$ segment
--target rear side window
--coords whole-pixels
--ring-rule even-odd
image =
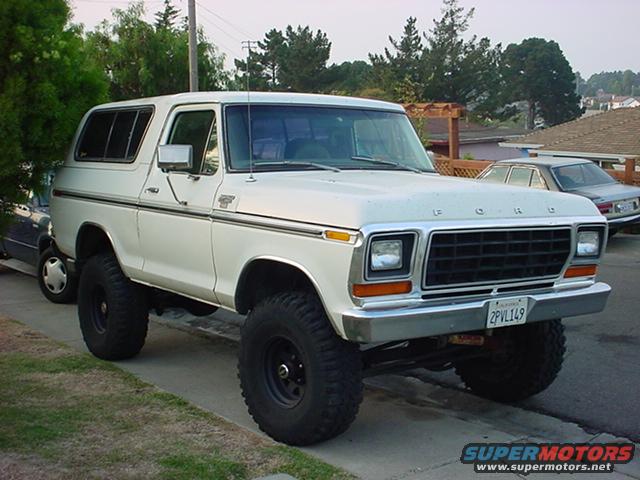
[[[134,161],[152,115],[152,108],[147,108],[136,109],[97,111],[91,114],[85,125],[79,141],[75,160],[84,161],[118,163],[130,163]]]
[[[482,180],[492,182],[500,183],[504,183],[506,179],[509,170],[509,166],[493,166],[482,178]]]
[[[517,167],[513,167],[508,181],[509,185],[524,186],[529,186],[532,173],[532,170],[529,168]]]

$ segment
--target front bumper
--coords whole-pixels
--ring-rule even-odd
[[[608,219],[608,223],[610,227],[620,228],[626,226],[632,225],[640,223],[640,214],[630,215],[632,216],[614,218],[612,219]]]
[[[342,316],[344,331],[348,340],[359,342],[384,342],[481,330],[485,330],[489,302],[497,298],[528,297],[529,312],[527,318],[527,323],[601,312],[604,308],[611,289],[607,284],[599,282],[585,287],[547,292],[485,298],[478,300],[465,301],[461,299],[444,305],[371,310],[353,309],[344,312]]]

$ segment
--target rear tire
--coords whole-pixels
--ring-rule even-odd
[[[107,360],[120,360],[133,357],[141,350],[145,342],[148,324],[148,304],[143,289],[129,280],[122,271],[115,256],[111,253],[102,253],[88,259],[82,271],[78,296],[78,310],[80,325],[84,340],[88,348],[96,357]]]
[[[44,296],[51,302],[63,304],[73,302],[76,298],[78,285],[77,278],[69,272],[65,257],[56,250],[55,246],[50,246],[42,252],[38,260],[37,267],[37,276],[39,287]]]
[[[493,353],[491,357],[455,363],[455,371],[470,390],[480,396],[501,402],[516,402],[527,398],[543,391],[554,381],[561,368],[565,351],[565,343],[564,328],[560,319],[495,330],[494,335],[501,335],[506,344],[503,351]]]
[[[334,331],[316,295],[305,293],[281,293],[263,300],[250,313],[242,330],[239,358],[239,375],[243,396],[251,415],[262,431],[278,441],[293,445],[309,445],[335,437],[346,430],[355,418],[363,396],[362,363],[358,345],[339,338]]]

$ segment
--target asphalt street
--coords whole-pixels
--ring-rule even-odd
[[[559,376],[548,390],[521,403],[521,407],[576,422],[588,431],[598,432],[603,431],[640,441],[640,236],[620,235],[611,238],[599,272],[599,279],[611,285],[612,291],[605,312],[593,315],[566,319],[567,353]],[[457,376],[449,371],[444,373],[416,372],[416,376],[422,379],[457,388],[463,388]]]

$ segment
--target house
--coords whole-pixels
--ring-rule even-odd
[[[633,108],[618,108],[558,125],[544,130],[539,130],[527,135],[501,142],[500,146],[509,149],[518,149],[521,156],[533,156],[540,155],[564,157],[579,157],[591,159],[603,167],[624,170],[627,159],[634,160],[640,158],[640,107]]]
[[[459,157],[483,160],[498,160],[511,158],[519,156],[519,150],[511,148],[501,148],[499,143],[522,136],[527,131],[523,128],[490,127],[460,118],[459,127]],[[429,149],[438,154],[448,155],[449,147],[448,122],[446,118],[426,118],[424,124],[424,130],[430,144]]]
[[[622,96],[614,96],[609,102],[609,108],[610,110],[622,108],[634,108],[640,106],[640,97]]]

